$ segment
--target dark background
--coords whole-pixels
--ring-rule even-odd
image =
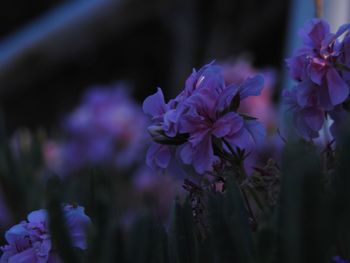
[[[224,60],[231,59],[244,53],[252,57],[255,66],[281,68],[283,60],[283,53],[289,0],[212,0],[208,1],[194,0],[167,0],[151,1],[133,0],[131,1],[94,1],[100,3],[87,14],[77,16],[69,22],[59,27],[58,33],[44,33],[48,36],[29,47],[23,46],[20,52],[4,63],[0,59],[0,103],[6,117],[7,126],[10,131],[23,126],[34,128],[41,126],[50,128],[61,119],[63,113],[69,111],[79,100],[79,96],[83,90],[92,85],[101,84],[111,84],[118,80],[127,80],[133,88],[133,93],[140,102],[158,86],[166,89],[169,96],[176,94],[193,67],[197,68],[213,59]],[[55,13],[62,17],[73,10],[69,5],[78,6],[90,1],[65,1],[47,0],[25,1],[5,1],[0,4],[0,55],[7,52],[1,43],[16,36],[19,30],[25,31],[27,26],[43,15],[49,16],[48,21],[54,21],[47,12]],[[37,22],[36,32],[44,30],[46,21]],[[60,5],[67,5],[65,11],[55,11]]]

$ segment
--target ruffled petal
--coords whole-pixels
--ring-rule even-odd
[[[41,209],[31,212],[27,217],[28,221],[32,223],[41,223],[46,222],[47,218],[47,211],[45,209]]]
[[[329,25],[326,21],[319,19],[311,19],[311,20],[307,22],[304,26],[299,32],[299,34],[303,41],[305,45],[307,45],[314,48],[321,48],[323,40],[330,34],[330,29]]]

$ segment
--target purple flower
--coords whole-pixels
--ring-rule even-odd
[[[180,132],[189,134],[190,136],[187,143],[183,147],[181,151],[181,158],[184,163],[193,165],[196,171],[201,174],[212,169],[213,165],[218,159],[213,150],[213,138],[221,138],[225,139],[234,147],[238,147],[242,149],[252,149],[256,138],[258,141],[263,133],[263,129],[256,120],[246,120],[236,112],[221,113],[227,106],[225,101],[222,96],[224,87],[218,90],[211,86],[207,86],[205,89],[199,90],[187,100],[190,110],[183,116],[181,124]],[[241,90],[242,96],[244,100],[244,90]],[[232,96],[229,92],[226,96]],[[236,93],[239,91],[237,87]]]
[[[315,86],[311,84],[303,87],[289,91],[284,91],[283,95],[285,98],[285,102],[289,108],[294,113],[293,118],[294,125],[301,136],[306,139],[315,138],[319,136],[319,131],[322,127],[325,119],[325,111],[319,104],[317,87],[313,87]],[[309,96],[303,96],[303,93],[308,93]]]
[[[154,169],[161,168],[167,168],[170,162],[171,156],[170,148],[169,146],[155,143],[152,143],[147,152],[146,159],[146,164],[150,167]]]
[[[170,163],[170,152],[169,145],[173,144],[178,146],[181,159],[185,164],[192,164],[198,174],[202,174],[212,170],[214,163],[221,160],[214,151],[214,139],[224,139],[234,148],[244,149],[249,151],[253,149],[255,144],[264,136],[264,130],[261,124],[253,118],[249,118],[239,114],[237,110],[241,101],[250,96],[258,96],[263,88],[263,78],[259,76],[249,78],[239,85],[232,85],[226,86],[221,67],[211,63],[201,68],[198,72],[194,71],[186,81],[184,90],[174,99],[166,103],[161,88],[154,94],[145,99],[143,106],[144,112],[152,117],[153,125],[148,129],[157,145],[152,145],[148,152],[146,163],[152,167],[156,166],[164,168]]]
[[[336,263],[349,263],[349,261],[340,257],[341,256],[334,256],[332,259],[333,262]]]
[[[247,78],[252,77],[258,74],[262,74],[264,78],[264,88],[259,96],[252,96],[240,102],[239,111],[246,113],[259,119],[264,125],[268,130],[272,131],[276,129],[277,116],[275,106],[273,102],[273,93],[275,88],[276,80],[276,75],[273,69],[267,69],[259,70],[255,69],[248,60],[242,59],[238,59],[237,61],[233,61],[233,63],[228,63],[224,64],[223,69],[223,73],[226,85],[236,84],[237,85],[241,85]]]
[[[302,48],[298,49],[293,57],[287,60],[287,64],[290,70],[291,77],[298,81],[303,82],[303,81],[312,82],[319,86],[325,85],[327,89],[326,98],[327,103],[321,105],[325,108],[329,108],[345,101],[349,94],[349,87],[342,77],[337,67],[340,55],[342,52],[338,37],[340,36],[349,29],[350,25],[346,25],[340,28],[336,34],[329,33],[329,25],[325,21],[318,19],[311,19],[300,32],[304,45]]]
[[[88,163],[97,164],[106,164],[111,166],[126,167],[138,161],[145,146],[147,139],[145,131],[147,124],[147,120],[142,112],[141,108],[134,102],[126,92],[123,86],[120,85],[114,88],[95,88],[88,90],[84,96],[81,104],[65,119],[64,128],[67,137],[67,141],[62,147],[62,154],[65,160],[65,165],[73,169],[80,168]]]
[[[22,262],[31,263],[41,262],[43,263],[47,262],[52,263],[57,262],[61,262],[52,245],[51,238],[48,229],[48,219],[46,210],[42,209],[31,212],[28,216],[26,220],[10,228],[5,234],[5,238],[8,244],[0,248],[3,252],[0,261],[2,263],[18,263]],[[91,223],[90,219],[84,212],[84,208],[79,206],[65,205],[63,207],[64,218],[65,217],[69,233],[74,247],[82,249],[86,249],[86,232],[87,228]]]
[[[294,123],[300,135],[306,139],[310,139],[318,137],[326,117],[337,107],[348,99],[350,87],[344,70],[349,65],[347,40],[340,41],[339,37],[350,29],[350,24],[341,26],[335,34],[330,33],[329,26],[325,21],[318,19],[311,19],[299,33],[303,41],[304,46],[296,51],[294,56],[286,61],[289,68],[290,76],[298,82],[292,91],[288,91],[284,93],[289,109],[293,111],[294,117]],[[344,38],[347,39],[348,35]]]

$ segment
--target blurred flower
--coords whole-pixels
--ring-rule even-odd
[[[318,107],[314,100],[309,101],[309,105],[305,106],[301,106],[298,102],[297,95],[298,91],[295,89],[291,90],[286,90],[282,93],[285,99],[285,103],[289,110],[293,111],[293,121],[296,128],[301,137],[308,139],[315,138],[319,137],[319,131],[322,127],[324,123],[325,110],[320,107]]]
[[[135,175],[133,182],[134,193],[137,197],[142,199],[146,206],[150,207],[157,215],[164,219],[165,219],[169,216],[169,212],[175,197],[184,194],[184,191],[181,191],[182,180],[175,174],[171,170],[168,174],[155,173],[154,170],[148,167],[141,167]]]
[[[64,164],[62,156],[63,156],[62,147],[60,143],[53,140],[48,140],[44,142],[42,146],[42,151],[44,160],[46,167],[55,172],[56,174],[60,175],[65,172],[64,171]]]
[[[267,133],[265,139],[262,144],[258,144],[255,151],[250,154],[245,160],[245,168],[248,174],[252,173],[254,167],[264,165],[269,158],[273,158],[278,161],[282,149],[284,144],[280,136],[276,134],[277,126],[277,111],[276,106],[273,101],[273,94],[275,91],[276,75],[273,69],[257,69],[253,67],[249,60],[242,58],[235,61],[223,64],[223,73],[226,85],[240,85],[248,78],[260,74],[264,76],[264,86],[260,95],[258,96],[251,96],[247,98],[240,103],[238,111],[254,117],[266,127]]]
[[[52,245],[51,239],[48,228],[48,218],[46,210],[42,209],[31,212],[28,216],[26,220],[12,227],[4,234],[8,245],[1,247],[3,254],[0,259],[0,263],[23,262],[33,263],[40,262],[61,262]],[[86,235],[85,233],[90,222],[90,218],[84,213],[84,207],[69,205],[63,205],[63,213],[72,242],[72,245],[77,248],[86,249]]]
[[[342,25],[335,34],[330,32],[328,23],[319,19],[312,19],[301,29],[300,34],[304,44],[303,47],[297,50],[292,58],[286,60],[289,68],[290,76],[298,82],[295,88],[291,91],[287,91],[284,93],[287,103],[294,114],[294,122],[297,129],[301,136],[307,139],[315,138],[319,136],[319,132],[323,126],[326,116],[331,115],[331,111],[348,99],[349,95],[349,87],[348,78],[350,63],[348,56],[349,51],[348,42],[348,32],[350,28],[350,24]],[[340,41],[340,37],[346,32],[345,40]]]
[[[339,256],[334,256],[332,259],[334,263],[349,263],[349,261],[344,259]]]
[[[138,105],[134,102],[126,92],[125,87],[120,85],[114,88],[93,88],[87,91],[82,100],[82,102],[66,119],[64,123],[64,129],[68,137],[67,141],[62,147],[62,153],[66,164],[70,167],[79,168],[88,163],[97,164],[108,164],[115,165],[119,167],[126,167],[134,163],[142,157],[140,153],[144,147],[147,138],[145,130],[146,130],[147,121]]]
[[[250,96],[258,96],[262,90],[264,81],[261,75],[249,78],[238,85],[225,85],[222,68],[211,63],[201,68],[198,72],[194,71],[186,81],[184,90],[175,98],[166,103],[161,89],[144,100],[143,106],[144,112],[152,117],[153,125],[158,126],[157,133],[162,132],[162,139],[154,142],[165,145],[152,146],[149,150],[146,162],[152,166],[166,167],[170,159],[170,150],[168,145],[181,145],[179,149],[182,161],[186,164],[192,164],[197,173],[202,174],[212,170],[214,163],[220,159],[214,152],[213,143],[213,138],[217,139],[220,144],[222,139],[228,142],[232,147],[252,151],[255,143],[259,142],[264,135],[264,130],[261,124],[254,118],[237,113],[241,101]],[[154,138],[161,138],[152,134]]]
[[[227,63],[223,64],[223,73],[226,85],[230,85],[232,84],[239,85],[243,83],[247,78],[252,77],[259,74],[263,75],[264,79],[264,86],[259,96],[251,96],[242,101],[239,107],[239,111],[255,117],[267,128],[267,131],[275,131],[277,123],[276,108],[273,102],[273,95],[276,82],[276,78],[275,73],[272,69],[262,69],[262,70],[253,68],[251,64],[248,60],[240,59],[231,63]]]

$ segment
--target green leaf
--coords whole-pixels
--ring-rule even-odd
[[[172,213],[170,229],[169,234],[169,238],[170,254],[171,262],[178,263],[199,263],[198,258],[198,233],[194,221],[192,213],[192,209],[190,204],[187,199],[182,205],[177,197],[175,201]]]
[[[143,216],[134,226],[130,238],[129,252],[128,257],[128,262],[133,263],[153,262],[156,263],[165,263],[169,262],[168,249],[168,244],[166,234],[164,227],[160,224],[155,222],[148,216]]]
[[[244,206],[241,194],[239,189],[232,177],[228,177],[226,183],[226,191],[224,194],[214,193],[209,197],[209,219],[211,227],[213,239],[215,243],[216,251],[216,257],[218,258],[218,262],[254,262],[253,259],[254,255],[253,242],[248,220],[248,216]]]
[[[60,200],[60,196],[62,192],[62,187],[58,179],[59,178],[51,177],[48,182],[47,187],[47,195],[48,203],[47,208],[49,220],[49,227],[52,240],[54,246],[63,262],[68,263],[76,263],[81,262],[76,253],[72,245],[62,210],[62,205]]]
[[[314,148],[304,144],[296,144],[292,145],[287,145],[283,158],[281,191],[279,205],[279,228],[280,236],[278,241],[279,251],[279,258],[278,262],[293,263],[326,262],[329,256],[329,247],[332,240],[332,236],[330,212],[330,203],[325,191],[324,176],[319,156]]]

